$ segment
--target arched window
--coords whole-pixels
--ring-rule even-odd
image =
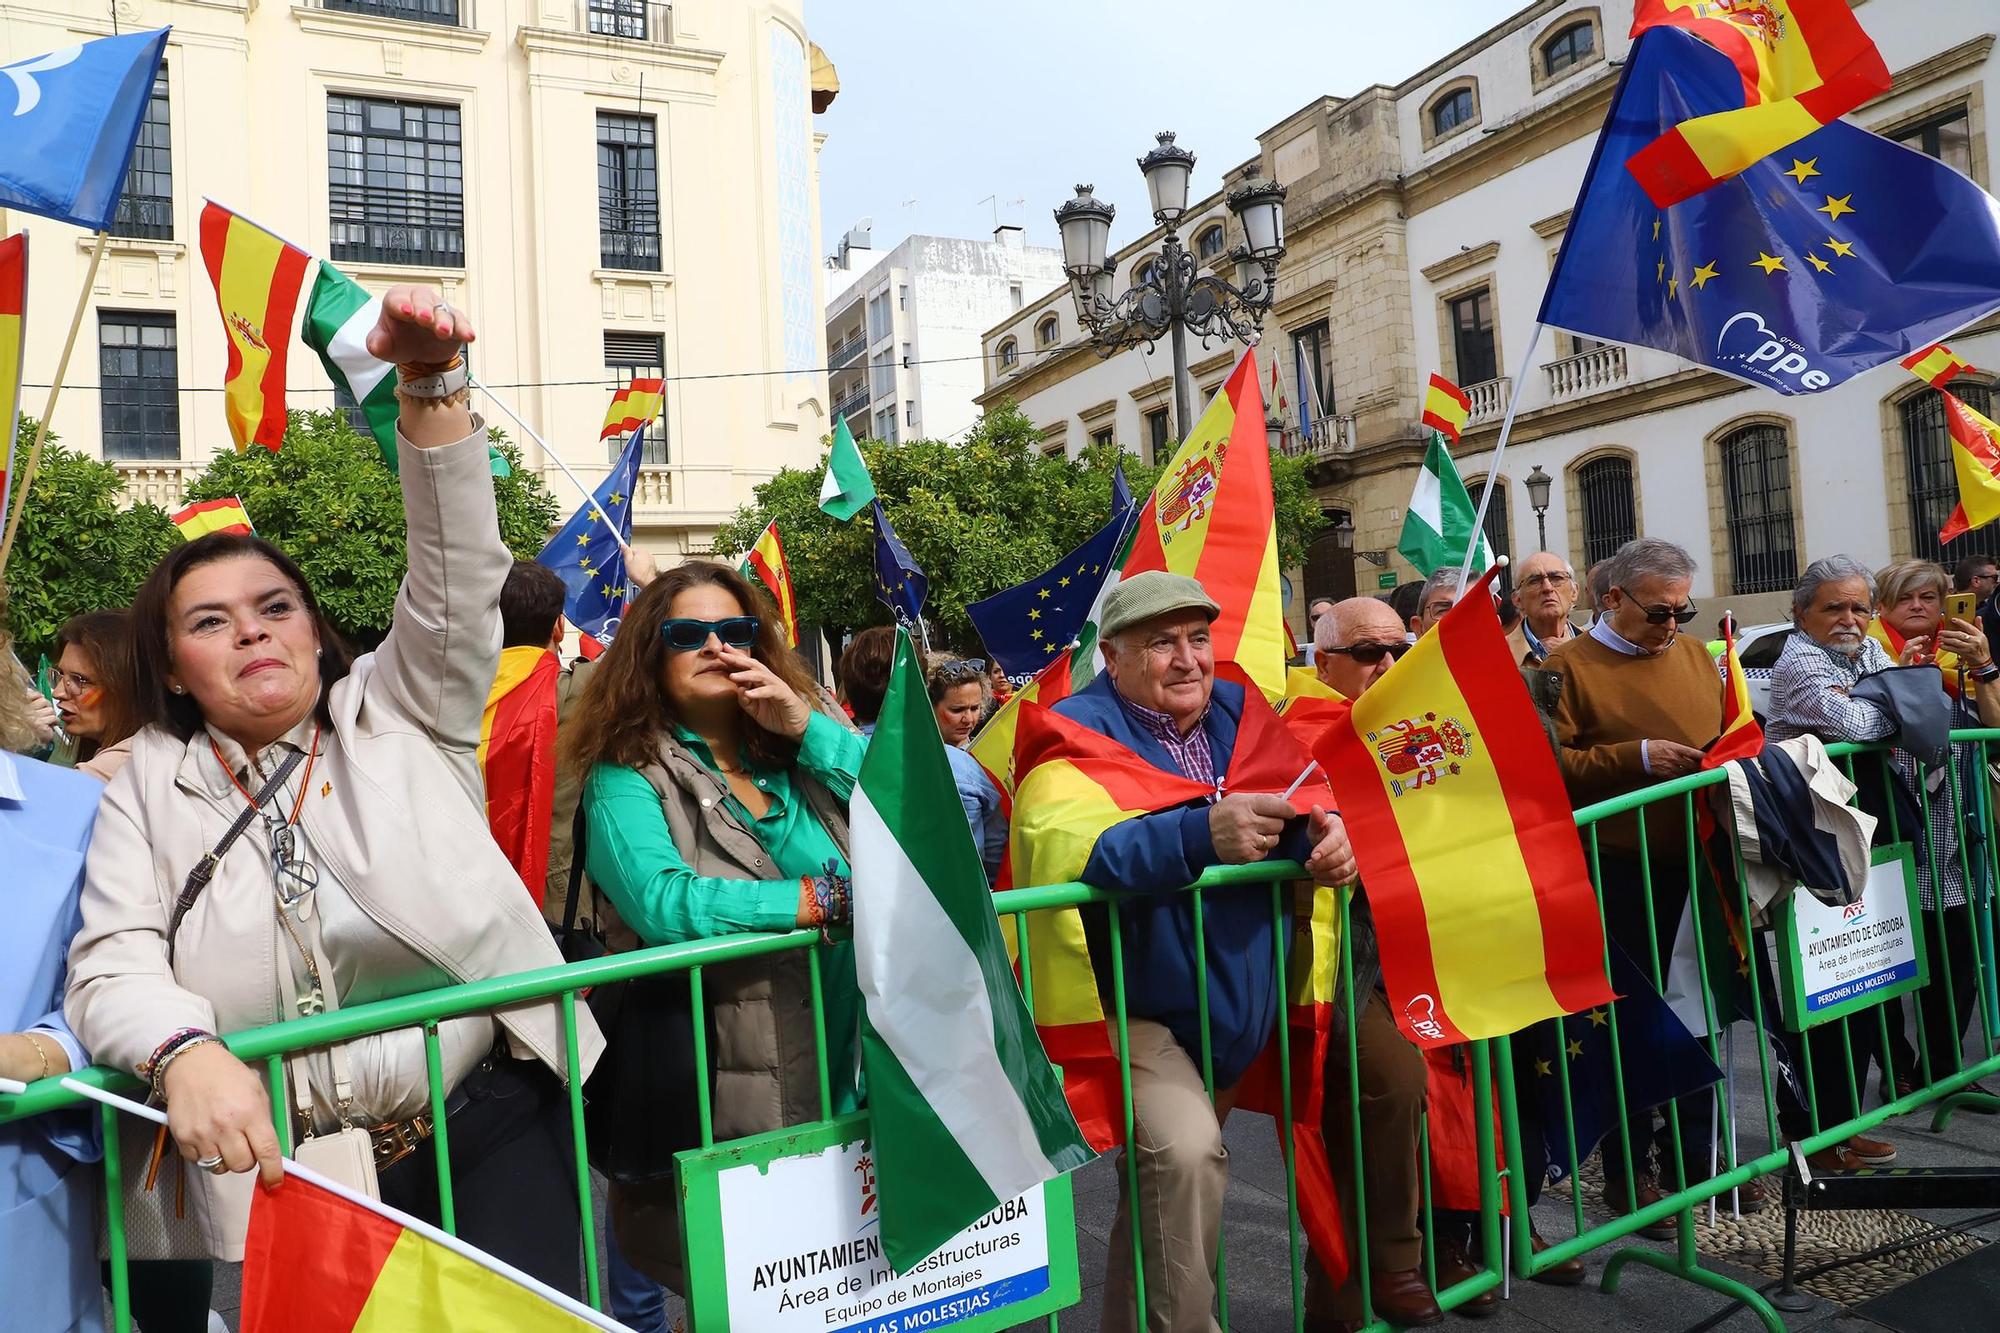
[[[1038,322],[1036,329],[1036,339],[1038,347],[1044,347],[1054,344],[1059,338],[1060,326],[1058,316],[1051,313]]]
[[[1196,254],[1199,259],[1207,260],[1221,253],[1224,245],[1224,227],[1219,222],[1200,232],[1196,239]]]
[[[1474,119],[1475,111],[1475,100],[1473,90],[1469,87],[1461,87],[1446,94],[1432,105],[1429,112],[1433,137],[1441,137]]]
[[[1132,280],[1134,285],[1145,285],[1153,279],[1158,265],[1158,257],[1154,256],[1142,260],[1134,267]]]
[[[1605,559],[1637,535],[1632,466],[1629,458],[1614,455],[1594,459],[1577,470],[1576,476],[1582,519],[1584,558],[1586,565]]]
[[[1595,29],[1591,22],[1583,20],[1565,27],[1542,43],[1540,50],[1544,77],[1553,78],[1583,63],[1595,50]]]
[[[1482,529],[1493,554],[1497,556],[1509,556],[1509,565],[1503,568],[1496,581],[1496,586],[1503,597],[1510,597],[1513,591],[1512,566],[1516,561],[1511,550],[1511,541],[1507,483],[1504,478],[1492,483],[1496,489],[1486,513]],[[1476,510],[1488,485],[1487,479],[1479,479],[1468,486],[1468,494]]]
[[[1907,470],[1912,533],[1912,556],[1949,564],[1970,555],[2000,552],[2000,527],[1987,527],[1957,538],[1948,547],[1939,542],[1937,533],[1959,502],[1942,397],[1936,390],[1922,389],[1902,403],[1899,410]],[[1993,408],[1991,387],[1960,378],[1953,382],[1951,392],[1973,409],[1989,416]]]
[[[1743,426],[1724,437],[1719,443],[1734,594],[1787,591],[1796,584],[1797,564],[1789,460],[1789,445],[1784,428],[1771,422]]]
[[[999,345],[996,356],[1000,370],[1004,372],[1014,367],[1018,359],[1018,350],[1016,342],[1012,339],[1008,339]]]

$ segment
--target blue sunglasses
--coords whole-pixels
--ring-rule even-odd
[[[666,619],[661,628],[661,635],[669,650],[675,652],[688,652],[702,649],[712,634],[726,646],[746,650],[754,644],[760,625],[758,617],[738,616],[715,621],[684,618]]]

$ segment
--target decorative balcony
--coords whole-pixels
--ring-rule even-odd
[[[1465,386],[1464,391],[1467,395],[1470,405],[1468,424],[1475,424],[1504,416],[1511,390],[1511,378],[1503,376]]]
[[[640,0],[580,0],[579,30],[595,35],[666,45],[671,42],[671,5]]]
[[[121,507],[128,509],[140,504],[151,504],[170,512],[183,506],[188,481],[202,470],[202,464],[186,460],[110,460],[121,481],[119,500]]]
[[[1548,363],[1545,368],[1551,397],[1559,401],[1589,395],[1622,384],[1627,378],[1626,348],[1619,344],[1606,344]]]
[[[635,513],[648,512],[669,509],[673,503],[672,472],[666,467],[647,466],[640,469],[634,495]]]

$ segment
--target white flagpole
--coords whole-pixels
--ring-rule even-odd
[[[371,1198],[288,1158],[281,1160],[284,1172],[390,1220],[480,1266],[519,1285],[596,1328],[615,1333],[631,1333],[630,1329],[491,1255],[415,1217]],[[60,1085],[77,1094],[164,1126],[168,1120],[167,1113],[65,1076]]]
[[[1486,475],[1488,480],[1483,487],[1466,553],[1460,570],[1459,585],[1461,592],[1466,584],[1475,553],[1484,540],[1484,521],[1500,475],[1502,462],[1536,349],[1545,326],[1537,321],[1511,389],[1509,403]]]
[[[596,505],[596,500],[593,492],[530,425],[489,387],[475,377],[468,376],[468,383],[476,387],[536,443],[545,457],[554,462],[573,483],[584,497],[586,505]]]

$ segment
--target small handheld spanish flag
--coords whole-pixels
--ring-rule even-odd
[[[763,531],[742,563],[741,572],[760,583],[771,596],[781,622],[788,646],[796,648],[798,643],[796,601],[788,564],[775,519]]]
[[[1449,442],[1456,443],[1470,414],[1469,397],[1465,392],[1440,374],[1432,373],[1427,386],[1421,423],[1443,435]]]
[[[1736,622],[1732,613],[1724,617],[1724,683],[1722,727],[1718,738],[1708,746],[1702,765],[1702,769],[1712,769],[1737,759],[1754,758],[1764,747],[1764,734],[1754,714],[1750,689],[1736,646]]]
[[[236,496],[191,503],[170,517],[184,541],[191,541],[211,533],[254,535],[254,528],[243,504]]]
[[[1934,387],[1942,388],[1958,375],[1973,368],[1947,347],[1940,343],[1918,350],[1899,364]]]
[[[281,446],[287,422],[285,405],[286,363],[295,312],[309,257],[273,234],[213,202],[206,203],[200,219],[200,251],[215,291],[229,349],[225,379],[226,417],[238,452],[253,442],[275,451]]]
[[[664,402],[664,380],[660,378],[636,378],[614,394],[600,436],[600,440],[623,439],[659,416]]]

